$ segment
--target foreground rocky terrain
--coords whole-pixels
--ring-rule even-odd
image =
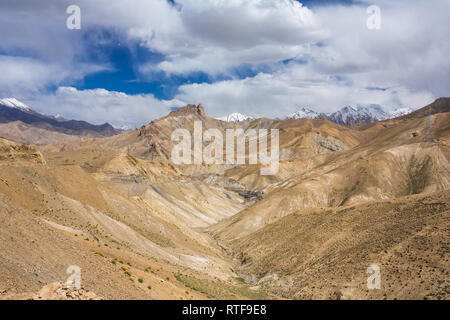
[[[271,120],[267,119],[230,123],[208,117],[202,106],[187,106],[136,130],[109,137],[68,141],[36,146],[0,139],[0,299],[69,299],[73,298],[138,299],[449,299],[450,175],[448,162],[450,157],[450,99],[440,99],[434,104],[407,116],[357,127],[349,127],[318,119]],[[280,130],[280,169],[274,176],[260,176],[260,165],[195,165],[175,166],[170,162],[171,134],[177,127],[193,131],[194,121],[202,121],[204,129],[267,128]],[[63,294],[69,266],[81,268],[82,292]],[[372,264],[380,265],[382,278],[380,290],[368,290],[366,268]]]

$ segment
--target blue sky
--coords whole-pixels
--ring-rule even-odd
[[[79,84],[74,85],[78,90],[102,88],[113,91],[120,91],[129,94],[152,94],[159,99],[170,99],[174,98],[180,85],[192,83],[207,83],[234,78],[241,79],[248,77],[254,76],[259,72],[266,70],[265,66],[260,66],[253,68],[248,65],[239,65],[232,70],[232,76],[228,75],[217,75],[213,77],[203,72],[194,72],[183,76],[159,74],[150,79],[142,78],[136,68],[136,60],[140,63],[151,63],[156,64],[164,61],[164,55],[141,47],[137,41],[130,44],[122,45],[120,36],[109,30],[103,30],[104,36],[107,40],[107,44],[102,44],[98,45],[87,36],[83,36],[86,45],[93,53],[89,60],[99,62],[108,61],[113,69],[106,71],[86,76]],[[353,0],[310,0],[300,2],[305,6],[312,8],[320,6],[338,5],[357,5],[364,6],[364,4]],[[85,34],[89,34],[89,30],[81,30]],[[98,61],[97,56],[101,55],[102,59]],[[172,0],[167,0],[171,3],[175,2]]]
[[[116,126],[139,126],[167,113],[169,109],[189,103],[202,103],[211,116],[222,116],[234,111],[254,116],[281,117],[305,106],[321,112],[330,112],[349,104],[379,104],[389,109],[407,106],[419,107],[440,96],[448,95],[449,81],[449,32],[447,28],[449,1],[437,0],[431,6],[419,1],[374,1],[328,0],[324,1],[266,0],[238,0],[230,2],[215,0],[151,0],[75,1],[55,0],[31,1],[0,2],[0,67],[4,72],[0,82],[0,97],[16,97],[38,111],[98,123],[109,122]],[[66,8],[75,2],[81,8],[81,30],[66,29]],[[368,30],[366,23],[370,15],[365,11],[373,3],[381,9],[381,30]]]

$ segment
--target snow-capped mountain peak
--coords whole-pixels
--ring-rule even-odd
[[[121,125],[119,126],[114,126],[115,129],[126,132],[129,131],[133,130],[131,129],[133,128],[127,125]]]
[[[286,118],[287,120],[300,119],[305,119],[303,118],[311,119],[315,119],[319,117],[320,115],[320,114],[312,110],[305,108],[303,108],[298,111],[290,115]]]
[[[3,98],[5,99],[0,99],[0,104],[8,107],[13,108],[21,109],[27,111],[31,111],[31,108],[29,107],[25,104],[14,98]]]
[[[380,105],[372,104],[371,105],[367,105],[347,106],[333,113],[328,114],[328,118],[332,121],[341,124],[348,124],[362,122],[380,121],[385,120],[389,118],[389,114],[383,110],[383,109]]]
[[[65,118],[59,114],[58,114],[54,116],[49,116],[49,117],[54,119],[58,121],[59,122],[61,122],[70,121],[66,118]]]
[[[414,110],[408,107],[404,107],[406,108],[399,108],[394,110],[390,112],[389,111],[389,116],[391,119],[394,118],[400,117],[408,114],[414,111]]]
[[[240,122],[244,121],[253,120],[254,118],[250,116],[244,115],[240,113],[233,113],[229,115],[224,117],[216,118],[219,120],[220,120],[228,122]]]

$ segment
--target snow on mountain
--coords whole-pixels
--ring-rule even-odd
[[[390,112],[389,113],[389,117],[390,119],[400,117],[408,114],[414,111],[414,110],[408,107],[404,108],[399,108]]]
[[[305,108],[303,108],[285,118],[288,120],[299,119],[305,119],[303,118],[310,119],[315,119],[319,117],[320,115],[320,114],[312,110]]]
[[[392,111],[385,111],[379,104],[370,104],[366,105],[347,106],[335,112],[323,114],[307,108],[302,108],[296,112],[284,118],[285,120],[302,119],[314,119],[323,118],[339,124],[349,125],[359,123],[367,123],[386,120],[402,116],[411,113],[413,110],[407,107],[403,108],[399,108]],[[240,122],[254,119],[255,118],[238,113],[233,113],[225,117],[217,118],[220,120],[230,122]],[[276,119],[280,120],[282,119],[278,118]]]
[[[60,122],[70,121],[59,114],[58,114],[54,116],[49,116],[49,117],[54,119]]]
[[[346,124],[346,125],[354,123],[365,123],[375,121],[380,121],[385,120],[389,118],[389,115],[380,105],[373,104],[369,105],[347,106],[333,113],[326,115],[332,121],[339,124]]]
[[[114,126],[114,128],[118,130],[128,132],[126,131],[131,131],[132,129],[133,128],[127,125],[122,125],[120,126]]]
[[[0,99],[0,104],[8,107],[13,108],[21,109],[27,111],[31,111],[31,108],[29,107],[25,104],[14,98],[3,98],[5,99]]]
[[[240,122],[244,121],[253,120],[254,118],[250,116],[245,115],[238,113],[233,113],[229,115],[224,117],[216,118],[219,120],[225,121],[228,122]]]

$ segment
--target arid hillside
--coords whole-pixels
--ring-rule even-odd
[[[246,275],[246,279],[255,285],[290,299],[449,299],[449,251],[448,240],[450,236],[450,197],[448,191],[424,195],[409,196],[396,199],[330,209],[313,208],[300,210],[275,222],[246,237],[235,240],[231,243],[232,252],[239,264],[238,271]],[[381,290],[368,290],[365,283],[368,276],[366,270],[370,264],[379,265],[381,272]]]
[[[236,168],[228,170],[225,175],[252,186],[263,193],[260,200],[252,206],[212,227],[211,230],[216,231],[226,239],[234,239],[250,233],[285,216],[303,208],[316,207],[336,207],[368,201],[377,201],[415,194],[446,190],[450,189],[449,146],[450,132],[447,128],[450,121],[450,113],[431,115],[433,123],[432,131],[435,138],[432,142],[423,142],[426,135],[428,118],[420,118],[405,122],[400,122],[375,133],[370,142],[352,149],[319,156],[314,156],[306,160],[281,161],[279,175],[272,178],[274,183],[262,187],[256,177],[259,171],[255,168]]]
[[[0,138],[0,299],[56,299],[89,298],[122,299],[338,299],[448,299],[449,278],[448,274],[449,204],[450,112],[417,112],[416,116],[399,118],[358,127],[349,127],[318,119],[279,120],[261,119],[244,122],[225,122],[208,117],[202,106],[189,105],[136,130],[105,138],[82,139],[32,147]],[[172,148],[171,133],[176,129],[194,130],[194,121],[201,121],[203,130],[215,128],[224,134],[227,129],[279,129],[280,169],[275,175],[264,176],[260,174],[261,165],[197,164],[178,166],[169,161]],[[373,262],[381,267],[383,278],[382,290],[368,291],[366,287],[366,268]],[[81,268],[83,288],[70,295],[66,295],[67,268],[74,265]],[[17,133],[32,129],[17,124]],[[33,131],[38,142],[40,131]]]
[[[136,157],[160,161],[170,161],[171,151],[175,144],[171,139],[172,132],[177,129],[186,129],[193,133],[195,121],[202,122],[202,130],[213,129],[218,129],[225,138],[227,129],[278,129],[280,133],[280,155],[281,159],[300,158],[305,158],[315,154],[324,154],[330,152],[350,149],[359,144],[359,131],[324,120],[312,120],[308,119],[286,120],[259,119],[249,122],[225,122],[207,116],[202,105],[189,105],[178,110],[172,112],[167,116],[156,120],[147,125],[132,131],[104,139],[87,139],[64,143],[59,143],[46,147],[45,150],[57,151],[62,150],[75,150],[95,147],[98,148],[115,150],[119,152],[128,153]]]
[[[32,298],[44,285],[67,280],[66,268],[74,264],[82,269],[83,288],[104,298],[123,299],[138,299],[259,298],[268,296],[263,292],[253,292],[245,284],[235,281],[231,263],[207,235],[197,230],[240,211],[244,206],[242,198],[235,193],[187,178],[171,165],[139,160],[131,156],[102,150],[84,150],[76,153],[64,152],[43,155],[34,148],[2,140],[0,163],[0,253],[0,298]]]
[[[106,123],[102,125],[94,125],[84,121],[70,120],[59,117],[55,117],[42,114],[35,111],[15,99],[2,99],[0,102],[0,138],[8,139],[17,142],[26,144],[41,145],[55,143],[59,141],[72,141],[80,138],[107,137],[120,133],[120,131],[113,128],[110,124]]]
[[[206,115],[203,106],[188,105],[188,106],[172,112],[167,116],[153,121],[147,125],[132,131],[104,139],[87,139],[70,142],[62,142],[46,147],[45,150],[55,151],[66,150],[73,150],[98,148],[102,149],[113,150],[149,160],[169,162],[172,148],[175,144],[171,139],[172,132],[177,129],[186,129],[192,132],[194,128],[194,121],[200,121],[203,125],[203,129],[216,128],[223,132],[227,129],[236,128],[238,124],[229,123],[211,118]]]

